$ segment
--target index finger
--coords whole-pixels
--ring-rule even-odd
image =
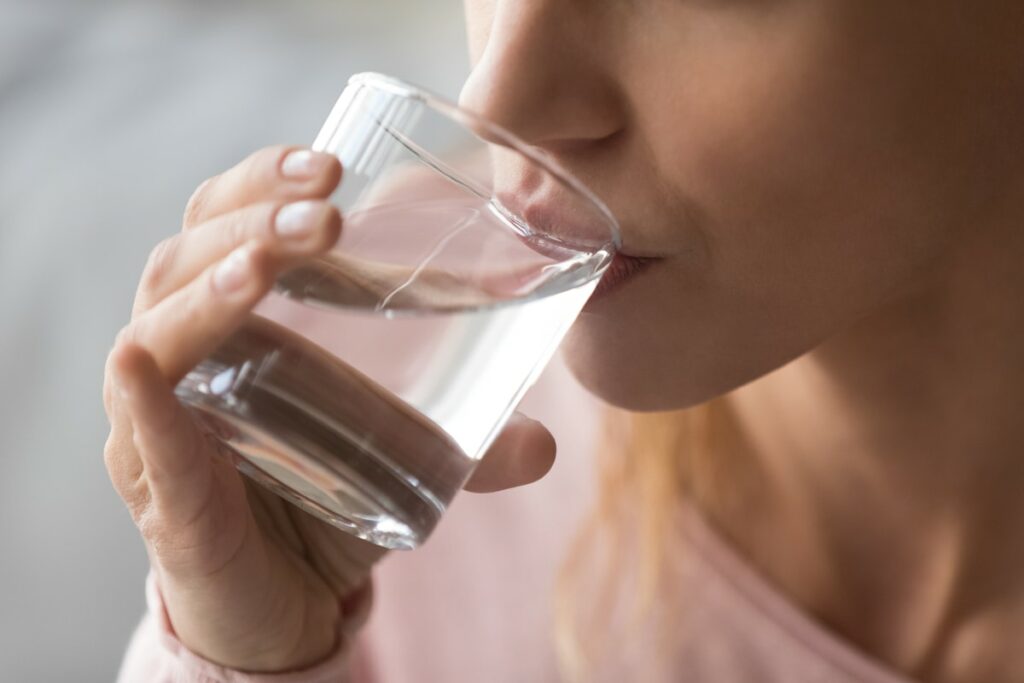
[[[258,202],[273,200],[293,200],[307,198],[326,198],[336,188],[342,177],[341,163],[334,155],[311,151],[302,147],[278,145],[259,150],[232,168],[202,183],[188,201],[183,220],[183,229],[187,230],[212,219]]]

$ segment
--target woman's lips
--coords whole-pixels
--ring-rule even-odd
[[[587,303],[588,307],[594,301],[605,297],[611,292],[620,288],[628,281],[660,259],[645,257],[630,256],[619,252],[615,255]]]
[[[548,201],[517,202],[519,195],[499,193],[493,208],[501,213],[508,212],[513,216],[517,215],[507,207],[516,207],[532,230],[529,234],[519,235],[533,250],[559,260],[565,259],[575,251],[590,251],[598,245],[606,247],[611,238],[611,232],[601,216],[595,215],[578,216],[566,210],[563,203]],[[587,303],[603,298],[660,259],[656,257],[631,255],[618,251],[614,256]]]

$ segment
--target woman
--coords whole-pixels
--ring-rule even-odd
[[[1024,680],[1024,658],[1016,641],[1024,623],[1024,538],[1018,521],[1024,511],[1024,420],[1020,419],[1024,230],[1024,9],[1013,0],[907,2],[832,0],[566,2],[466,0],[473,70],[460,101],[557,157],[605,199],[622,224],[625,252],[643,258],[644,268],[593,304],[565,340],[565,362],[590,393],[620,408],[622,442],[610,442],[595,530],[570,553],[560,641],[564,675],[590,680],[1003,682]],[[434,614],[431,628],[414,625],[430,598],[403,592],[403,613],[361,638],[371,601],[368,576],[381,551],[333,531],[245,484],[173,398],[172,385],[233,330],[280,272],[325,250],[342,220],[324,201],[343,173],[334,160],[274,147],[201,186],[186,210],[185,230],[155,250],[142,278],[133,317],[109,356],[105,400],[112,426],[105,459],[115,485],[138,523],[151,558],[150,619],[141,627],[122,673],[124,680],[339,680],[426,680],[424,662],[471,660],[474,646],[453,624],[480,616]],[[541,425],[517,416],[492,449],[468,487],[490,491],[534,481],[550,466],[554,445]],[[554,679],[552,668],[530,668],[555,645],[523,637],[515,615],[500,614],[480,637],[504,643],[509,657],[495,664],[486,680]],[[396,644],[408,638],[457,645],[411,654]],[[607,581],[592,580],[601,547],[611,548]],[[610,596],[617,585],[642,608],[626,614]],[[510,559],[530,548],[496,545]],[[520,589],[494,582],[485,596]],[[508,539],[524,520],[506,519]],[[374,589],[386,603],[388,580]],[[486,596],[473,609],[495,610]]]

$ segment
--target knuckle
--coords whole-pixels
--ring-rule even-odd
[[[237,170],[239,183],[245,187],[255,187],[261,184],[266,174],[262,164],[263,160],[261,155],[255,155],[247,159]]]
[[[127,428],[115,428],[111,430],[104,448],[104,463],[113,487],[130,510],[138,509],[148,502],[148,487],[144,481],[142,464],[135,451],[131,438],[126,436]]]
[[[104,378],[102,392],[103,402],[108,421],[112,421],[115,413],[115,380],[113,375],[114,371],[112,362],[115,350],[117,348],[116,343],[106,357],[104,369]]]
[[[161,241],[151,250],[142,276],[141,289],[148,291],[155,290],[166,277],[171,268],[180,245],[180,241],[177,236],[172,236]]]
[[[104,463],[117,488],[120,489],[118,485],[121,478],[125,456],[126,440],[123,435],[124,429],[120,428],[112,428],[109,433],[105,443],[103,452],[104,458]]]
[[[234,169],[246,183],[264,183],[268,177],[274,177],[278,165],[285,154],[285,145],[279,144],[272,144],[258,150],[249,156]]]
[[[125,346],[130,344],[134,344],[138,338],[138,328],[141,323],[133,321],[133,322],[121,328],[115,337],[114,345],[108,357],[108,363],[116,355],[120,353]]]
[[[209,201],[209,197],[211,188],[218,176],[214,176],[203,181],[192,194],[187,202],[183,217],[183,227],[187,229],[196,225],[202,221],[204,215]]]
[[[251,247],[249,257],[251,261],[251,267],[252,277],[258,286],[257,289],[261,290],[270,284],[271,280],[276,276],[279,266],[278,261],[271,252],[267,245],[256,243]]]
[[[122,379],[118,377],[118,370],[114,359],[123,353],[127,345],[135,343],[137,332],[133,323],[124,327],[117,333],[114,343],[105,360],[103,388],[102,392],[104,407],[110,423],[114,425],[119,415],[117,409],[118,401],[117,384]]]
[[[242,247],[249,243],[262,242],[273,242],[273,225],[278,205],[273,202],[260,202],[236,210],[225,216],[218,223],[216,229],[222,246],[232,250]]]
[[[181,307],[180,313],[175,316],[181,321],[187,321],[198,326],[198,329],[206,328],[213,318],[210,306],[214,299],[214,287],[212,282],[208,282],[208,287],[193,286],[188,289],[180,303]],[[207,279],[212,281],[212,273]]]
[[[277,170],[288,149],[286,145],[273,145],[259,150],[251,155],[241,164],[242,178],[246,184],[255,187],[262,186],[277,179]]]
[[[265,207],[260,205],[236,213],[228,223],[226,227],[227,237],[231,247],[236,248],[243,245],[252,239],[259,236],[268,237],[270,232],[270,222],[267,216],[267,211]]]
[[[113,381],[108,370],[105,375],[102,394],[104,409],[109,421],[114,420],[115,408],[115,392],[113,386]]]
[[[258,152],[255,157],[253,165],[263,170],[270,169],[277,178],[279,168],[288,154],[297,149],[294,145],[277,144],[266,147]]]

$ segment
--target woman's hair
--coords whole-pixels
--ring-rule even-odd
[[[677,559],[670,538],[683,495],[699,507],[726,499],[721,451],[711,456],[713,442],[730,429],[729,410],[721,398],[688,409],[668,412],[636,413],[607,408],[598,453],[597,497],[592,510],[581,525],[565,557],[557,579],[555,597],[555,645],[563,676],[569,681],[584,680],[612,638],[617,652],[645,619],[660,620],[654,633],[671,633],[671,609],[659,610],[660,605],[671,605],[675,584],[671,569]]]

